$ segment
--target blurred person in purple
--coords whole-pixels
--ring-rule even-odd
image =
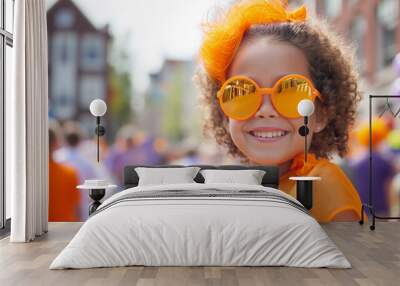
[[[133,134],[136,134],[137,129],[130,125],[126,125],[121,127],[117,133],[114,144],[111,146],[105,159],[105,165],[119,185],[122,183],[123,176],[120,164],[121,158],[127,151],[127,150],[135,148],[135,146],[133,138]]]
[[[163,157],[157,149],[157,145],[158,141],[155,137],[146,135],[130,125],[126,125],[119,130],[117,134],[115,143],[110,150],[107,158],[106,159],[106,165],[116,179],[119,185],[123,183],[123,170],[126,165],[155,165],[163,163]]]
[[[382,145],[389,131],[389,128],[384,120],[380,118],[374,118],[372,122],[372,177],[372,201],[376,214],[386,216],[389,214],[390,185],[395,171],[392,161],[388,155],[388,153],[383,151]],[[351,168],[355,185],[363,203],[369,204],[369,180],[368,176],[369,172],[369,123],[362,123],[357,131],[357,138],[361,146],[365,149],[356,156],[350,163]]]
[[[393,154],[394,163],[396,174],[393,179],[391,183],[390,190],[390,216],[400,216],[400,131],[398,128],[397,130],[393,130],[388,134],[387,139],[387,143]]]
[[[77,170],[79,178],[79,184],[83,184],[86,179],[96,179],[96,174],[95,169],[89,160],[84,156],[82,154],[79,149],[82,139],[82,130],[77,122],[69,121],[71,122],[66,122],[63,126],[65,146],[64,146],[55,152],[55,160],[60,163],[64,163],[71,166]],[[87,192],[81,192],[80,217],[81,220],[84,221],[88,218],[88,208],[90,201]]]
[[[154,136],[144,134],[142,142],[142,144],[140,144],[138,149],[142,152],[145,156],[144,164],[150,165],[154,165],[163,164],[164,162],[163,156],[158,149],[157,146],[159,139]]]

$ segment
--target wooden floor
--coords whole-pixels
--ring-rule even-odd
[[[229,286],[240,285],[258,286],[267,285],[400,285],[400,222],[378,222],[375,232],[370,231],[367,225],[361,226],[356,223],[335,223],[322,226],[332,239],[344,253],[354,267],[348,270],[328,269],[312,269],[281,267],[132,267],[89,269],[83,270],[48,270],[49,264],[79,229],[82,223],[50,223],[48,234],[32,243],[22,244],[10,244],[8,237],[0,241],[0,286],[35,285],[69,286],[82,285],[138,285],[142,286],[163,285],[171,286],[186,285],[225,285]]]

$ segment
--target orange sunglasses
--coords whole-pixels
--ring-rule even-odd
[[[255,81],[245,76],[235,76],[230,78],[225,82],[217,93],[217,97],[222,110],[226,116],[236,120],[246,120],[253,116],[258,110],[262,104],[263,96],[267,94],[271,94],[271,102],[280,115],[289,118],[297,118],[301,117],[297,110],[297,106],[302,99],[309,99],[314,101],[317,96],[322,100],[320,94],[309,79],[304,76],[297,74],[291,74],[282,77],[276,82],[272,88],[260,88]]]

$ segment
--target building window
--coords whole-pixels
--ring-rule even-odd
[[[59,11],[55,17],[55,26],[58,28],[71,28],[74,24],[75,20],[74,15],[70,9],[63,9]]]
[[[85,75],[81,77],[80,90],[80,94],[79,92],[80,101],[79,99],[81,109],[88,109],[90,104],[92,100],[97,99],[95,98],[104,99],[105,97],[105,84],[106,80],[103,76],[93,75]]]
[[[94,34],[87,34],[82,36],[81,51],[81,68],[85,71],[102,71],[105,66],[105,42],[103,36]]]
[[[77,55],[77,47],[78,43],[76,34],[72,32],[57,32],[51,40],[52,44],[51,56],[52,56],[51,60],[54,65],[74,64],[74,65],[78,62]]]
[[[74,118],[76,110],[76,102],[77,80],[76,76],[77,72],[77,51],[78,43],[76,34],[71,32],[58,32],[51,40],[52,43],[51,48],[51,101],[50,110],[52,115],[61,120],[66,120]]]
[[[0,0],[0,61],[1,65],[0,70],[0,230],[0,236],[5,231],[10,231],[4,227],[9,228],[9,223],[6,223],[11,216],[10,207],[10,193],[6,191],[10,188],[5,188],[5,175],[6,167],[5,156],[6,152],[5,147],[5,127],[6,129],[5,114],[6,110],[5,108],[8,99],[11,95],[11,72],[13,63],[12,62],[13,30],[14,0]]]

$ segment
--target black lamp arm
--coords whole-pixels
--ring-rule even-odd
[[[306,115],[304,118],[304,125],[306,130],[305,131],[305,145],[304,149],[305,153],[305,162],[307,162],[307,136],[309,132],[307,125],[308,125],[308,118]]]
[[[306,116],[304,116],[304,125],[300,127],[298,131],[301,136],[305,137],[305,144],[304,148],[305,162],[307,162],[307,136],[309,132],[309,130],[307,126],[308,124],[308,117]]]
[[[99,137],[104,135],[105,134],[105,130],[104,126],[100,125],[100,116],[98,116],[96,117],[96,121],[97,127],[96,125],[95,133],[97,136],[97,160],[99,163]]]

